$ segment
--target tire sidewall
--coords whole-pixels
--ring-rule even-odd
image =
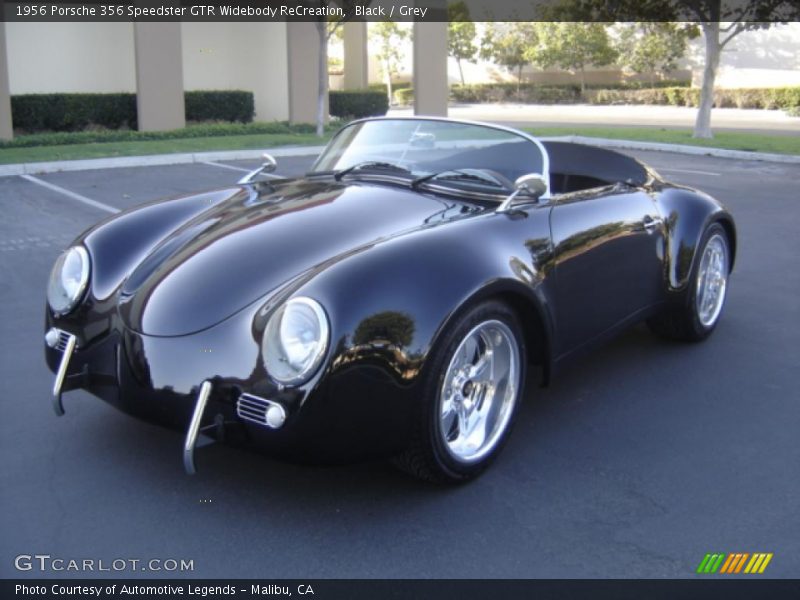
[[[424,387],[424,429],[426,433],[427,444],[430,449],[434,463],[450,481],[465,481],[474,477],[484,470],[500,452],[508,439],[518,412],[525,386],[527,367],[527,351],[520,321],[515,312],[505,304],[497,301],[488,301],[474,306],[455,320],[442,336],[434,351],[431,367],[426,376]],[[477,325],[488,320],[499,320],[509,327],[519,349],[519,377],[517,394],[505,430],[490,453],[479,460],[471,463],[464,463],[456,460],[446,448],[439,416],[440,391],[443,385],[446,372],[454,353],[466,335]]]
[[[726,288],[722,306],[717,317],[711,325],[706,326],[700,321],[697,309],[697,300],[698,274],[708,242],[714,235],[719,234],[725,243],[728,274],[730,273],[730,242],[723,226],[716,222],[708,226],[705,230],[699,246],[691,273],[691,283],[686,301],[686,307],[690,320],[690,324],[696,337],[700,339],[706,338],[713,332],[720,320],[725,310],[725,304],[727,300],[727,286],[729,282],[726,281]]]

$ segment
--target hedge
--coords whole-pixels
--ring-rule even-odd
[[[349,90],[347,91],[330,91],[329,96],[329,111],[332,116],[344,118],[360,118],[372,116],[384,116],[388,110],[388,100],[385,92],[374,90]]]
[[[586,102],[593,104],[641,104],[698,107],[700,98],[700,90],[696,88],[665,88],[663,89],[629,90],[593,90],[586,93]],[[784,88],[758,88],[718,89],[714,91],[714,106],[720,108],[775,109],[788,109],[800,105],[800,87],[788,87]]]
[[[292,124],[275,121],[272,122],[192,124],[183,129],[167,131],[103,130],[72,132],[60,132],[38,133],[19,136],[7,141],[0,140],[0,148],[14,148],[92,143],[159,140],[263,134],[315,134],[315,126],[311,124]],[[332,125],[326,127],[326,131],[332,131],[337,128]]]
[[[626,89],[619,86],[606,88],[589,88],[582,94],[579,87],[572,85],[548,86],[526,83],[521,85],[518,92],[516,83],[499,83],[460,86],[455,84],[450,90],[450,97],[453,101],[473,103],[496,102],[519,102],[535,104],[564,104],[585,103],[601,105],[618,104],[667,105],[696,107],[699,103],[700,89],[683,86],[659,87],[636,89]],[[717,89],[714,94],[714,106],[730,108],[787,109],[800,105],[800,87]]]
[[[238,90],[230,91],[204,91],[185,92],[186,119],[192,121],[222,121],[248,123],[252,121],[254,116],[254,96],[252,92]]]
[[[414,99],[414,93],[413,88],[409,87],[405,88],[401,88],[394,92],[394,102],[400,105],[405,106],[412,104]]]
[[[83,130],[92,125],[113,129],[127,128],[136,129],[137,125],[136,95],[132,93],[95,94],[91,93],[14,94],[11,98],[12,116],[14,127],[27,132],[50,131],[63,132]],[[194,91],[185,93],[186,117],[188,121],[207,121],[212,120],[237,122],[251,122],[254,114],[253,93],[244,91]]]

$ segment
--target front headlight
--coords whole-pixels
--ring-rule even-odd
[[[89,281],[90,265],[89,255],[83,246],[74,246],[62,253],[57,260],[52,270],[47,291],[47,300],[54,313],[61,315],[69,313],[78,303],[83,295]]]
[[[262,343],[262,354],[268,374],[278,382],[285,385],[298,385],[306,381],[319,366],[327,349],[329,338],[329,326],[326,314],[320,304],[311,298],[298,297],[290,300],[278,309],[271,317],[266,327]]]

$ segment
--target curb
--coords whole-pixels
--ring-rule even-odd
[[[31,175],[59,172],[130,167],[161,166],[231,160],[244,160],[259,159],[265,150],[247,150],[170,154],[75,160],[0,165],[0,177],[30,174]],[[578,136],[541,137],[542,140],[563,141],[614,148],[656,151],[690,155],[697,155],[744,160],[796,164],[800,164],[800,156],[724,149],[718,148]],[[277,157],[318,155],[325,146],[293,146],[271,149],[269,153]]]
[[[244,150],[191,153],[182,153],[155,155],[73,160],[0,165],[0,177],[30,174],[34,175],[65,171],[75,171],[129,167],[160,166],[199,163],[229,160],[242,160],[259,159],[266,150],[275,157],[303,156],[319,154],[325,146],[292,146],[272,149]]]
[[[615,148],[668,152],[680,154],[708,156],[744,160],[800,164],[800,155],[792,155],[745,151],[708,147],[637,141],[579,136],[564,136],[556,138],[540,138]]]

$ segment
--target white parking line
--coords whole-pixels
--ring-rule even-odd
[[[696,170],[683,169],[660,167],[655,167],[657,171],[664,171],[682,173],[695,174],[711,176],[721,176],[721,174],[719,173]]]
[[[210,161],[203,161],[201,164],[223,168],[243,172],[249,173],[254,170],[221,163]],[[285,179],[285,177],[279,175],[275,175],[267,173],[262,173],[261,176],[276,179]]]
[[[30,175],[24,174],[19,176],[26,180],[56,192],[83,203],[98,209],[114,214],[119,213],[120,209],[110,206],[73,192],[61,187],[42,180]]]

